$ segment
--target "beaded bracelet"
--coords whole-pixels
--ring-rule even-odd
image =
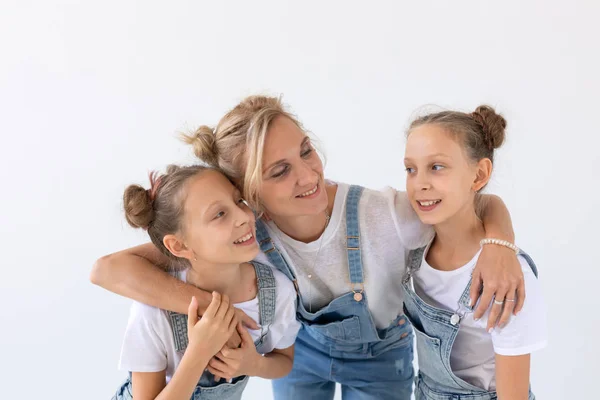
[[[480,241],[480,246],[482,246],[488,244],[493,244],[503,246],[511,249],[516,252],[514,253],[519,253],[519,248],[515,245],[505,240],[489,238],[485,238]]]

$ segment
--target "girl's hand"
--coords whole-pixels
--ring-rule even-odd
[[[212,295],[212,300],[201,319],[198,316],[198,304],[197,300],[194,296],[188,308],[188,332],[189,344],[188,348],[193,348],[193,351],[203,351],[211,357],[215,355],[224,345],[234,331],[237,324],[237,319],[235,316],[235,310],[230,304],[228,296],[213,292]]]
[[[237,329],[239,334],[242,339],[242,343],[239,349],[222,348],[220,352],[209,362],[208,371],[215,375],[216,379],[223,378],[229,380],[242,375],[246,375],[250,376],[255,375],[258,365],[262,357],[257,351],[251,336],[247,330],[243,327],[241,323],[237,323]]]

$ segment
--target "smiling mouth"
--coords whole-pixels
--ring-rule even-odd
[[[318,184],[314,186],[314,188],[295,197],[300,198],[301,198],[309,196],[315,193],[318,189],[319,185]]]
[[[417,203],[422,206],[425,207],[429,207],[440,203],[442,201],[440,200],[427,200],[425,201],[417,200]]]
[[[245,243],[249,241],[254,238],[254,234],[251,232],[245,235],[233,242],[235,244],[240,244]]]

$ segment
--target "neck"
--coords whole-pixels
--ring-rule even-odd
[[[327,226],[333,207],[337,190],[337,185],[326,185],[326,189],[328,197],[328,204],[326,210],[317,214],[295,217],[286,217],[272,216],[271,219],[283,233],[294,239],[305,243],[309,243],[318,239],[323,233]]]
[[[478,218],[472,205],[465,207],[447,220],[439,224],[434,225],[436,236],[432,247],[436,246],[436,252],[445,254],[450,264],[456,263],[460,266],[468,262],[479,249],[479,241],[485,237],[485,230],[482,221]]]
[[[204,290],[210,292],[215,291],[233,298],[235,298],[236,290],[242,282],[242,269],[240,264],[213,264],[201,260],[197,261],[192,261],[192,267],[188,270],[187,277],[187,282]]]

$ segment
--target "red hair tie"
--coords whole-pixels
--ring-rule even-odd
[[[162,178],[163,177],[158,175],[158,172],[154,171],[153,171],[149,173],[150,187],[147,191],[150,198],[152,202],[154,201]]]

